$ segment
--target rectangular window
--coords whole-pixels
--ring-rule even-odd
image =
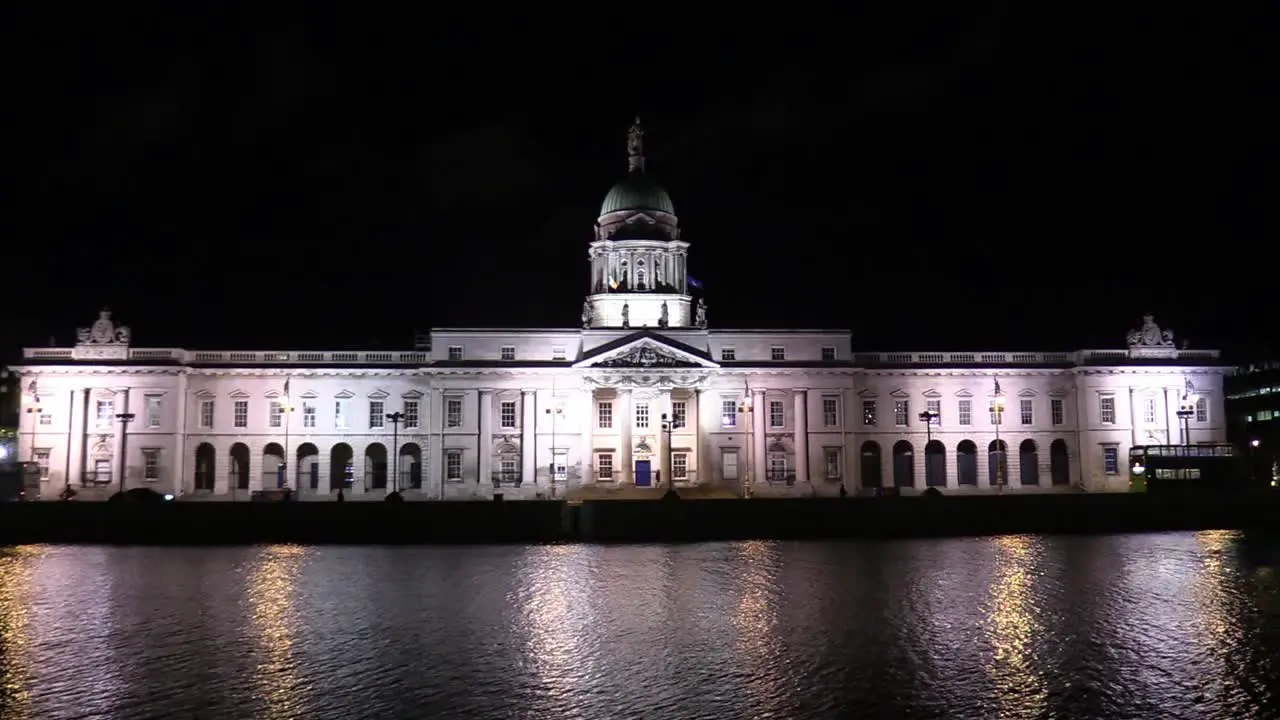
[[[785,417],[784,402],[772,399],[769,403],[769,413],[770,427],[775,428],[782,428],[785,424]]]
[[[463,346],[459,345],[452,345],[448,347],[448,360],[453,361],[462,361],[464,356],[463,350]]]
[[[613,457],[611,453],[601,453],[597,455],[597,471],[599,480],[609,481],[613,479]]]
[[[647,429],[649,426],[650,413],[649,415],[649,405],[646,403],[637,403],[635,407],[635,428],[640,429]]]
[[[1065,424],[1064,400],[1054,397],[1051,401],[1051,420],[1053,425],[1057,426]]]
[[[786,456],[779,454],[771,454],[768,459],[768,475],[767,479],[774,482],[787,480],[787,469]]]
[[[271,400],[269,404],[269,427],[274,428],[278,428],[282,427],[283,405],[280,401]]]
[[[930,413],[930,424],[937,426],[941,424],[941,399],[928,399],[926,402],[926,411]]]
[[[517,460],[510,457],[503,457],[500,462],[501,481],[506,482],[514,482],[519,480],[519,473]]]
[[[566,349],[561,346],[556,346],[552,348],[552,359],[562,361],[566,359]]]
[[[958,421],[959,425],[966,426],[972,425],[972,401],[968,399],[963,399],[958,401]]]
[[[500,428],[505,429],[512,429],[516,428],[516,403],[513,401],[502,401],[500,404]]]
[[[338,429],[349,429],[350,423],[349,401],[341,399],[335,401],[334,410],[334,426]]]
[[[248,406],[249,404],[247,400],[235,400],[233,406],[233,426],[237,428],[247,428]]]
[[[785,352],[785,348],[782,346],[771,346],[771,360],[776,361],[783,361],[786,359]]]
[[[688,456],[684,453],[673,453],[672,458],[672,475],[674,480],[687,480],[688,474]]]
[[[992,425],[1002,425],[1004,406],[993,401],[989,405],[989,420]]]
[[[43,481],[49,478],[50,459],[51,451],[48,449],[36,449],[34,453],[36,463],[39,469],[40,477]]]
[[[515,346],[502,346],[500,350],[500,359],[504,361],[513,361],[516,359],[515,354]]]
[[[675,429],[686,427],[687,423],[687,403],[684,401],[672,401],[672,424]]]
[[[315,428],[317,417],[317,406],[313,401],[303,400],[303,419],[304,428]]]
[[[835,347],[823,347],[821,350],[821,360],[829,362],[837,359]]]
[[[612,402],[604,401],[597,404],[597,424],[599,429],[612,429],[613,421]]]
[[[420,428],[419,402],[416,400],[406,400],[404,403],[404,425],[406,429],[415,429]]]
[[[1154,398],[1143,398],[1143,423],[1148,425],[1155,424],[1157,412],[1156,402]]]
[[[461,398],[448,398],[446,401],[446,428],[461,428],[463,424],[463,402]]]
[[[39,415],[39,425],[46,426],[52,424],[52,415],[48,413],[43,413]]]
[[[372,400],[369,404],[369,429],[384,429],[386,417],[384,401],[378,400]]]
[[[839,398],[835,396],[825,396],[822,398],[823,416],[823,422],[825,427],[836,427],[840,425],[839,408]]]
[[[1118,447],[1114,446],[1107,446],[1103,448],[1103,459],[1104,473],[1110,475],[1115,475],[1119,474],[1119,462]]]
[[[722,399],[722,427],[732,427],[736,426],[737,410],[737,401],[730,399]]]
[[[1197,399],[1195,406],[1195,421],[1198,423],[1204,423],[1208,422],[1208,407],[1207,398],[1201,397]]]
[[[720,354],[722,361],[736,361],[736,350],[732,347],[723,347]]]
[[[1114,424],[1116,421],[1115,398],[1110,396],[1103,396],[1099,398],[1099,406],[1100,422],[1104,424]]]
[[[842,478],[842,466],[841,449],[837,448],[824,448],[824,461],[826,477],[829,480],[838,480]]]
[[[866,426],[875,426],[877,423],[877,405],[875,400],[864,400],[862,404],[863,424]]]
[[[98,400],[96,404],[96,421],[99,426],[111,426],[114,422],[114,400]]]
[[[203,400],[200,404],[199,427],[205,429],[210,429],[214,427],[215,411],[215,400]]]
[[[144,480],[150,482],[160,481],[160,450],[156,449],[142,449],[144,464]]]
[[[563,452],[555,452],[553,460],[553,465],[554,479],[558,481],[567,481],[567,454]]]
[[[909,401],[905,400],[896,400],[894,403],[894,421],[896,426],[903,427],[908,426],[909,422]]]
[[[445,457],[445,480],[457,482],[462,480],[462,450],[446,450]]]
[[[1033,412],[1033,401],[1030,399],[1020,399],[1020,420],[1022,425],[1029,425],[1033,424],[1034,417]]]
[[[158,396],[149,396],[145,397],[146,417],[147,428],[159,428],[161,425],[161,398]]]
[[[726,480],[738,480],[738,453],[737,449],[722,449],[721,456],[722,479]]]

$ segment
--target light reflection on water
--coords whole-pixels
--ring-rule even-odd
[[[848,543],[757,542],[674,546],[572,546],[424,548],[278,546],[210,549],[47,547],[0,550],[0,716],[4,718],[344,718],[358,717],[629,718],[1008,717],[1269,717],[1280,646],[1280,584],[1271,566],[1250,561],[1239,533],[1185,533],[1091,538],[1035,537]]]

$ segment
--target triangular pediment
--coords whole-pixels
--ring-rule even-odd
[[[193,393],[195,397],[202,398],[211,398],[216,397],[216,394],[211,391],[207,389],[201,389]]]
[[[857,395],[862,398],[870,399],[878,397],[878,393],[873,389],[869,388],[865,388],[865,389],[858,391]]]
[[[228,395],[233,398],[247,398],[251,396],[246,392],[240,389],[235,389]]]
[[[411,390],[404,393],[400,396],[404,399],[420,399],[425,396],[421,391],[415,390]]]
[[[966,389],[962,388],[955,392],[955,396],[963,398],[969,398],[973,397],[973,393]]]
[[[301,393],[300,397],[304,399],[314,399],[319,397],[318,393],[310,390]]]
[[[1018,397],[1027,398],[1033,398],[1038,396],[1038,394],[1034,389],[1027,388],[1020,390],[1017,394]]]
[[[390,394],[385,391],[380,389],[376,389],[370,393],[366,396],[370,399],[378,400],[387,398]]]
[[[264,397],[271,398],[276,398],[281,397],[282,393],[274,388],[263,393]]]
[[[338,399],[349,399],[354,397],[354,393],[347,389],[343,389],[336,393],[335,393],[334,397]]]
[[[625,225],[638,225],[636,224],[652,225],[656,224],[656,220],[645,213],[637,213],[627,218],[624,222]]]
[[[942,397],[941,393],[935,389],[930,388],[922,393],[925,398],[932,399],[938,399]]]
[[[705,352],[650,331],[640,331],[595,348],[580,361],[574,364],[574,368],[694,368],[715,369],[720,367]]]
[[[891,397],[901,399],[909,398],[911,394],[901,388],[896,388],[888,394],[891,396]]]

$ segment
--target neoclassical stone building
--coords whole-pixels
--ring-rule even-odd
[[[628,136],[629,171],[604,200],[589,249],[589,288],[578,329],[434,329],[428,341],[400,352],[198,351],[140,346],[106,311],[69,346],[24,350],[20,455],[42,465],[47,499],[69,484],[89,500],[125,487],[149,486],[187,499],[246,500],[255,489],[289,486],[303,499],[331,499],[342,486],[352,499],[379,498],[397,487],[410,499],[535,498],[608,487],[709,487],[727,493],[829,495],[893,486],[911,494],[934,484],[948,492],[1122,490],[1127,487],[1126,453],[1132,445],[1224,441],[1223,367],[1216,351],[1180,349],[1149,315],[1120,348],[1066,352],[854,352],[848,331],[715,329],[687,271],[688,252],[671,199],[645,172],[642,132],[637,122]],[[1184,406],[1192,417],[1185,424],[1176,414]]]

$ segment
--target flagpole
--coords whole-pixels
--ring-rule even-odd
[[[288,376],[284,386],[284,392],[285,400],[283,409],[284,413],[285,439],[284,437],[284,459],[283,457],[284,474],[283,481],[285,489],[290,489],[290,482],[289,475],[290,471],[289,454],[289,446],[290,420],[292,412],[292,408],[290,402],[290,384]]]

